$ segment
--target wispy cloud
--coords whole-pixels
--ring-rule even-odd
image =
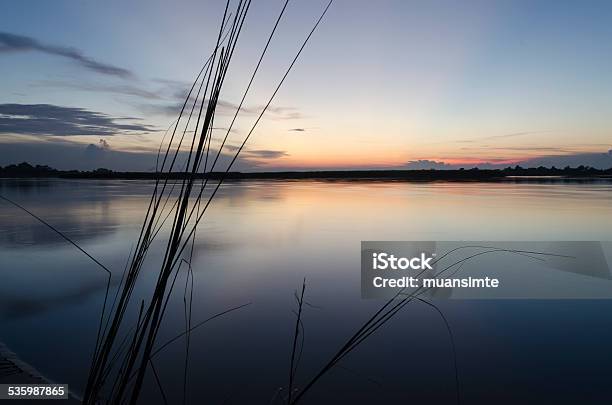
[[[277,150],[267,150],[259,149],[257,150],[247,150],[242,153],[243,157],[247,159],[276,159],[290,155],[285,151]]]
[[[466,147],[462,147],[459,149],[468,151],[481,150],[509,151],[522,151],[545,152],[549,152],[568,153],[575,152],[571,148],[559,147],[550,146],[552,147],[542,146],[501,146],[481,145],[483,146]]]
[[[177,116],[183,106],[185,98],[176,98],[170,103],[143,103],[138,106],[143,112],[168,116]],[[266,119],[277,120],[294,120],[304,118],[297,108],[280,106],[269,106],[264,116]],[[222,115],[233,115],[238,108],[237,104],[220,99],[217,103],[216,113]],[[240,110],[240,114],[244,116],[256,116],[260,114],[264,107],[263,105],[247,106],[243,105]],[[193,105],[195,99],[191,98],[186,107],[189,111]],[[199,106],[201,102],[201,98],[196,105]]]
[[[183,82],[172,80],[153,79],[154,86],[147,86],[140,81],[140,85],[128,84],[111,85],[107,84],[69,82],[65,81],[43,80],[35,82],[31,86],[42,87],[51,87],[93,92],[101,92],[134,97],[143,100],[130,104],[146,114],[159,115],[170,117],[176,117],[185,103],[185,98],[188,93],[188,88]],[[297,107],[270,105],[266,110],[264,118],[274,120],[293,120],[303,118],[302,114]],[[224,100],[218,100],[216,114],[230,116],[234,114],[238,108],[237,104]],[[240,109],[241,116],[256,116],[260,114],[265,105],[253,105],[249,106],[243,105]],[[196,98],[191,96],[185,107],[186,111],[190,111]],[[202,101],[200,97],[197,102],[195,109],[196,113]],[[292,131],[305,131],[305,128],[297,128]],[[155,87],[154,89],[146,87]]]
[[[273,160],[288,156],[290,156],[289,152],[283,150],[263,149],[250,149],[246,148],[241,151],[240,156],[246,161],[255,162],[265,160]],[[240,149],[240,146],[231,144],[225,144],[223,150],[232,154],[236,152]]]
[[[498,135],[494,135],[479,139],[483,140],[499,139],[512,138],[522,136],[535,134],[540,133],[549,132],[551,131],[524,131],[520,132],[516,132]]]
[[[303,114],[295,107],[281,106],[276,106],[272,105],[267,108],[266,112],[270,114],[271,113],[275,118],[287,120],[304,118]],[[259,111],[264,108],[263,104],[262,106],[255,107],[257,111]]]
[[[545,130],[543,131],[531,131],[513,132],[504,134],[494,135],[476,138],[473,138],[458,140],[454,142],[458,143],[473,143],[481,141],[505,139],[519,137],[523,136],[555,132],[550,130]]]
[[[147,132],[152,132],[156,129],[146,125],[134,123],[134,117],[113,117],[102,113],[74,107],[66,107],[47,104],[0,104],[0,133],[9,134],[70,136],[77,135],[86,135],[109,136],[122,133]],[[123,123],[119,121],[127,121],[133,123]]]
[[[45,44],[33,38],[4,32],[0,32],[0,52],[18,52],[35,51],[66,58],[89,70],[94,71],[98,73],[126,78],[133,76],[132,72],[126,69],[97,61],[85,55],[78,49],[48,44]]]
[[[61,81],[42,80],[32,84],[32,86],[39,87],[48,87],[70,89],[92,92],[98,92],[107,93],[137,97],[148,99],[161,99],[163,98],[160,92],[146,89],[145,88],[132,85],[110,85],[86,83],[81,83]]]
[[[151,102],[151,97],[143,97],[148,101],[135,106],[146,113],[169,116],[176,116],[181,110],[184,104],[191,85],[183,82],[172,80],[154,79],[155,82],[164,86],[156,93],[165,101]],[[264,117],[267,119],[278,120],[292,120],[305,118],[298,108],[289,106],[269,105],[266,110]],[[217,106],[216,113],[222,115],[234,115],[238,108],[238,104],[225,100],[217,100]],[[264,105],[243,105],[240,108],[240,115],[245,116],[258,116],[265,107]],[[196,100],[192,94],[185,107],[190,110]],[[196,108],[202,103],[202,99],[198,98]]]

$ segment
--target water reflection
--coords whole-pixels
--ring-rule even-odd
[[[285,384],[294,308],[293,292],[305,276],[308,280],[307,299],[315,306],[305,312],[306,346],[298,380],[303,383],[381,303],[360,299],[359,247],[361,240],[610,240],[612,235],[612,186],[608,184],[551,184],[270,181],[229,183],[222,188],[197,233],[193,266],[195,275],[194,322],[238,304],[253,302],[248,308],[219,319],[193,335],[190,392],[191,401],[201,401],[203,389],[211,402],[268,403],[279,386]],[[605,315],[612,307],[607,301],[591,302],[493,302],[489,303],[456,302],[439,304],[455,329],[465,403],[501,403],[500,391],[508,398],[507,403],[584,399],[584,389],[574,382],[576,368],[588,379],[591,399],[609,398],[611,391],[603,381],[612,377],[606,360],[612,353],[607,342],[612,338],[612,325]],[[0,287],[0,340],[56,381],[66,381],[77,389],[83,386],[106,281],[104,273],[79,252],[20,211],[3,203],[0,207],[0,264],[3,278]],[[414,304],[347,358],[343,368],[335,370],[309,398],[312,403],[401,403],[408,401],[454,404],[454,379],[447,333],[438,315],[425,306]],[[148,182],[75,180],[2,181],[0,193],[26,206],[75,240],[113,271],[116,284],[140,227],[153,185]],[[168,391],[182,392],[181,366],[184,347],[180,341],[155,360]],[[175,295],[160,341],[184,329],[182,294]],[[145,281],[154,279],[165,236],[163,231],[142,272]],[[152,381],[145,398],[155,403],[159,396]],[[176,285],[185,285],[182,273]],[[520,376],[509,369],[522,368]]]
[[[113,197],[105,193],[94,195],[89,198],[83,198],[76,187],[71,187],[67,184],[59,181],[39,180],[21,181],[14,182],[0,181],[0,194],[19,202],[37,215],[60,228],[63,232],[73,239],[84,242],[92,238],[102,237],[111,235],[119,225],[118,221],[111,209],[109,200]],[[0,245],[7,245],[16,248],[35,245],[39,247],[56,244],[65,242],[62,238],[35,219],[9,205],[0,210]]]

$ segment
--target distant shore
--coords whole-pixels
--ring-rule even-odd
[[[252,172],[215,172],[203,174],[199,173],[194,176],[199,179],[208,178],[214,180],[224,179],[229,180],[381,180],[414,181],[520,181],[554,182],[565,181],[612,181],[612,168],[604,170],[581,166],[574,168],[567,167],[562,169],[541,167],[535,168],[524,168],[516,166],[503,169],[480,169],[476,168],[451,170],[347,170]],[[45,166],[33,166],[26,163],[0,167],[0,178],[51,178],[74,179],[115,179],[154,180],[158,178],[167,179],[181,179],[185,178],[189,175],[181,172],[166,173],[114,171],[102,168],[90,171],[64,170],[58,170]]]

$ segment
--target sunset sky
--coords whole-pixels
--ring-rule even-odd
[[[558,163],[610,158],[612,140],[612,1],[370,1],[336,0],[249,142],[240,169],[287,169],[407,167],[490,164],[507,165],[525,161]],[[175,118],[186,90],[213,47],[225,3],[221,1],[74,1],[20,1],[3,4],[0,24],[0,166],[25,160],[62,168],[89,168],[104,164],[114,169],[147,169],[164,131]],[[328,1],[291,0],[250,94],[230,144],[238,145]],[[240,97],[284,1],[254,1],[229,72],[219,109],[222,127]]]

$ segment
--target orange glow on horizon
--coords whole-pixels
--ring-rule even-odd
[[[525,160],[533,158],[533,156],[518,158],[507,159],[493,158],[489,159],[483,158],[449,158],[425,157],[410,159],[384,160],[386,159],[363,159],[346,156],[336,158],[332,156],[324,158],[293,158],[291,156],[260,163],[262,167],[276,168],[277,167],[290,169],[303,170],[314,168],[329,169],[347,169],[347,170],[364,168],[367,169],[380,169],[401,168],[412,162],[421,161],[428,161],[452,165],[466,165],[464,166],[488,164],[513,165]]]

